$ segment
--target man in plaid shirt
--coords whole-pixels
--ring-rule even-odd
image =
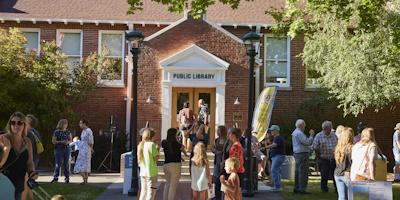
[[[313,142],[312,146],[316,153],[316,158],[317,158],[321,176],[321,188],[322,192],[328,192],[329,190],[327,185],[328,179],[332,178],[334,182],[334,186],[336,187],[335,181],[333,177],[336,165],[334,155],[335,148],[338,140],[336,136],[332,131],[332,121],[324,121],[322,124],[322,131],[317,134]]]

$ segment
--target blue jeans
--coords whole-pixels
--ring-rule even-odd
[[[347,185],[349,181],[348,177],[344,176],[334,176],[334,178],[336,182],[336,186],[338,194],[338,200],[346,200],[348,195],[348,189]]]
[[[332,178],[334,182],[334,186],[336,187],[334,178],[333,177],[334,171],[336,167],[336,163],[334,159],[327,159],[319,158],[318,161],[321,177],[321,183],[320,181],[321,190],[326,192],[329,191],[328,185],[328,181],[331,177]]]
[[[295,184],[294,191],[296,191],[305,192],[307,188],[308,182],[309,161],[309,154],[308,152],[306,153],[294,153],[295,163]]]
[[[285,160],[285,156],[283,155],[275,155],[275,156],[271,158],[272,162],[271,170],[272,174],[272,178],[274,185],[276,189],[280,189],[281,187],[281,167],[283,163]]]
[[[69,164],[70,152],[70,148],[68,147],[64,148],[57,148],[54,150],[55,158],[55,164],[54,175],[54,179],[58,179],[60,171],[61,163],[63,163],[64,173],[65,179],[68,179],[69,177]]]

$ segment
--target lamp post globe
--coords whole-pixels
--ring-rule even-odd
[[[253,114],[255,101],[254,98],[255,94],[254,73],[255,55],[256,57],[257,53],[255,45],[260,42],[260,35],[253,31],[251,31],[244,35],[242,39],[245,45],[247,50],[247,54],[249,57],[249,68],[248,92],[249,90],[248,99],[248,117],[246,133],[246,143],[245,141],[246,146],[245,167],[245,172],[243,181],[244,185],[243,192],[243,196],[250,197],[254,196],[253,185],[253,171],[252,167],[255,163],[252,162],[251,144],[252,124]]]
[[[129,196],[135,196],[138,194],[139,184],[138,172],[137,151],[137,118],[138,108],[137,101],[138,97],[137,93],[138,77],[138,56],[141,50],[139,49],[144,38],[143,34],[139,30],[134,29],[133,31],[127,32],[125,36],[127,41],[129,42],[130,50],[132,54],[133,67],[132,74],[132,86],[131,91],[133,104],[131,107],[131,116],[130,137],[131,141],[132,161],[132,166],[131,187],[128,193]]]

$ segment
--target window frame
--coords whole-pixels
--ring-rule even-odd
[[[277,86],[281,88],[290,88],[291,86],[291,53],[290,55],[291,49],[291,38],[288,36],[284,37],[280,36],[277,36],[273,34],[265,34],[264,37],[264,56],[263,60],[264,64],[264,87],[273,86]],[[267,82],[267,62],[273,61],[277,61],[275,60],[282,61],[286,61],[287,78],[287,82],[285,83],[273,83]],[[285,60],[283,59],[267,59],[267,46],[268,38],[286,38],[286,44],[287,56]]]
[[[37,32],[38,34],[38,39],[37,54],[38,55],[40,54],[41,46],[41,29],[39,28],[19,28],[20,31],[24,33],[25,32]]]
[[[63,52],[63,53],[67,58],[71,57],[74,58],[78,58],[79,56],[79,60],[82,61],[83,59],[83,30],[81,29],[57,29],[56,32],[56,41],[57,45],[59,44],[59,40],[60,40],[61,33],[79,33],[80,35],[80,55],[68,55]],[[62,46],[58,47],[61,48],[61,47]]]
[[[121,34],[122,36],[121,42],[122,44],[122,48],[121,57],[113,56],[105,56],[108,58],[121,58],[121,79],[119,80],[111,80],[101,79],[99,76],[98,84],[105,86],[114,87],[124,87],[124,83],[125,79],[124,74],[125,76],[125,42],[126,44],[125,37],[125,31],[121,30],[99,30],[98,35],[98,52],[99,54],[102,50],[102,35],[105,34]]]

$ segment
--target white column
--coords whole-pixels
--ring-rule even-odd
[[[167,135],[167,131],[170,127],[171,129],[171,122],[172,102],[172,88],[169,82],[163,82],[162,89],[162,120],[161,135],[161,139],[166,139]]]
[[[130,133],[131,119],[131,114],[132,96],[132,75],[133,65],[131,53],[129,53],[125,58],[125,60],[128,64],[127,75],[127,79],[126,98],[126,125],[125,132],[126,134]]]
[[[215,130],[217,130],[217,127],[220,125],[225,125],[225,85],[223,84],[219,84],[216,88],[216,95],[215,120]]]

